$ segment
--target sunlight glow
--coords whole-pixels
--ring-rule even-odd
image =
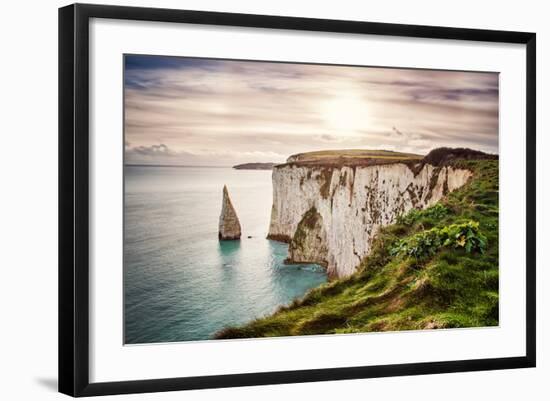
[[[368,129],[369,123],[368,105],[361,97],[350,93],[346,93],[341,95],[335,96],[323,102],[322,107],[322,114],[326,122],[329,127],[338,131],[342,134],[351,134],[355,131]]]

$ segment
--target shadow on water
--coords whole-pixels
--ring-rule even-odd
[[[288,256],[288,245],[283,242],[276,241],[272,240],[267,240],[268,245],[271,256],[272,263],[277,264],[281,264],[285,266],[289,266],[284,262]]]
[[[218,250],[220,254],[220,256],[232,256],[240,250],[241,246],[241,240],[220,240],[218,243]]]

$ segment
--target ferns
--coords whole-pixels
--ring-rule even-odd
[[[442,247],[446,247],[458,249],[462,248],[468,253],[477,252],[484,253],[487,246],[487,237],[479,230],[479,223],[471,220],[469,222],[448,225],[441,228],[434,228],[417,233],[396,242],[389,249],[390,255],[395,256],[401,254],[414,257],[418,259],[432,256],[436,254]]]

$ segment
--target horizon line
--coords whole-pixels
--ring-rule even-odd
[[[131,163],[124,163],[124,166],[133,167],[176,167],[180,168],[193,167],[197,167],[218,168],[233,168],[233,166],[229,165],[220,166],[210,165],[188,165],[156,164],[151,164],[135,163],[137,164]]]

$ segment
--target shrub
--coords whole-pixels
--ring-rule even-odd
[[[423,210],[415,209],[410,210],[407,214],[399,216],[396,223],[410,226],[417,221],[423,218],[428,218],[437,220],[442,218],[449,214],[449,209],[443,205],[439,203],[435,204],[435,205]]]
[[[434,255],[440,248],[442,244],[440,233],[438,229],[435,228],[430,230],[424,231],[402,240],[397,241],[390,250],[390,254],[393,256],[400,254],[404,254],[418,258]]]
[[[469,253],[477,251],[483,253],[487,246],[487,239],[483,233],[479,230],[479,223],[471,220],[463,223],[449,225],[442,228],[434,228],[420,232],[404,239],[398,241],[393,244],[389,251],[392,256],[401,254],[418,258],[423,258],[435,255],[442,247],[448,247],[458,249],[462,248]]]
[[[441,229],[441,233],[445,240],[442,246],[450,246],[456,248],[464,248],[468,253],[476,251],[483,253],[487,246],[487,237],[479,230],[479,222],[471,221],[459,224],[452,224]]]
[[[484,160],[498,159],[497,155],[488,154],[480,151],[467,148],[454,148],[442,147],[431,150],[424,158],[422,162],[436,166],[440,166],[452,160]]]

